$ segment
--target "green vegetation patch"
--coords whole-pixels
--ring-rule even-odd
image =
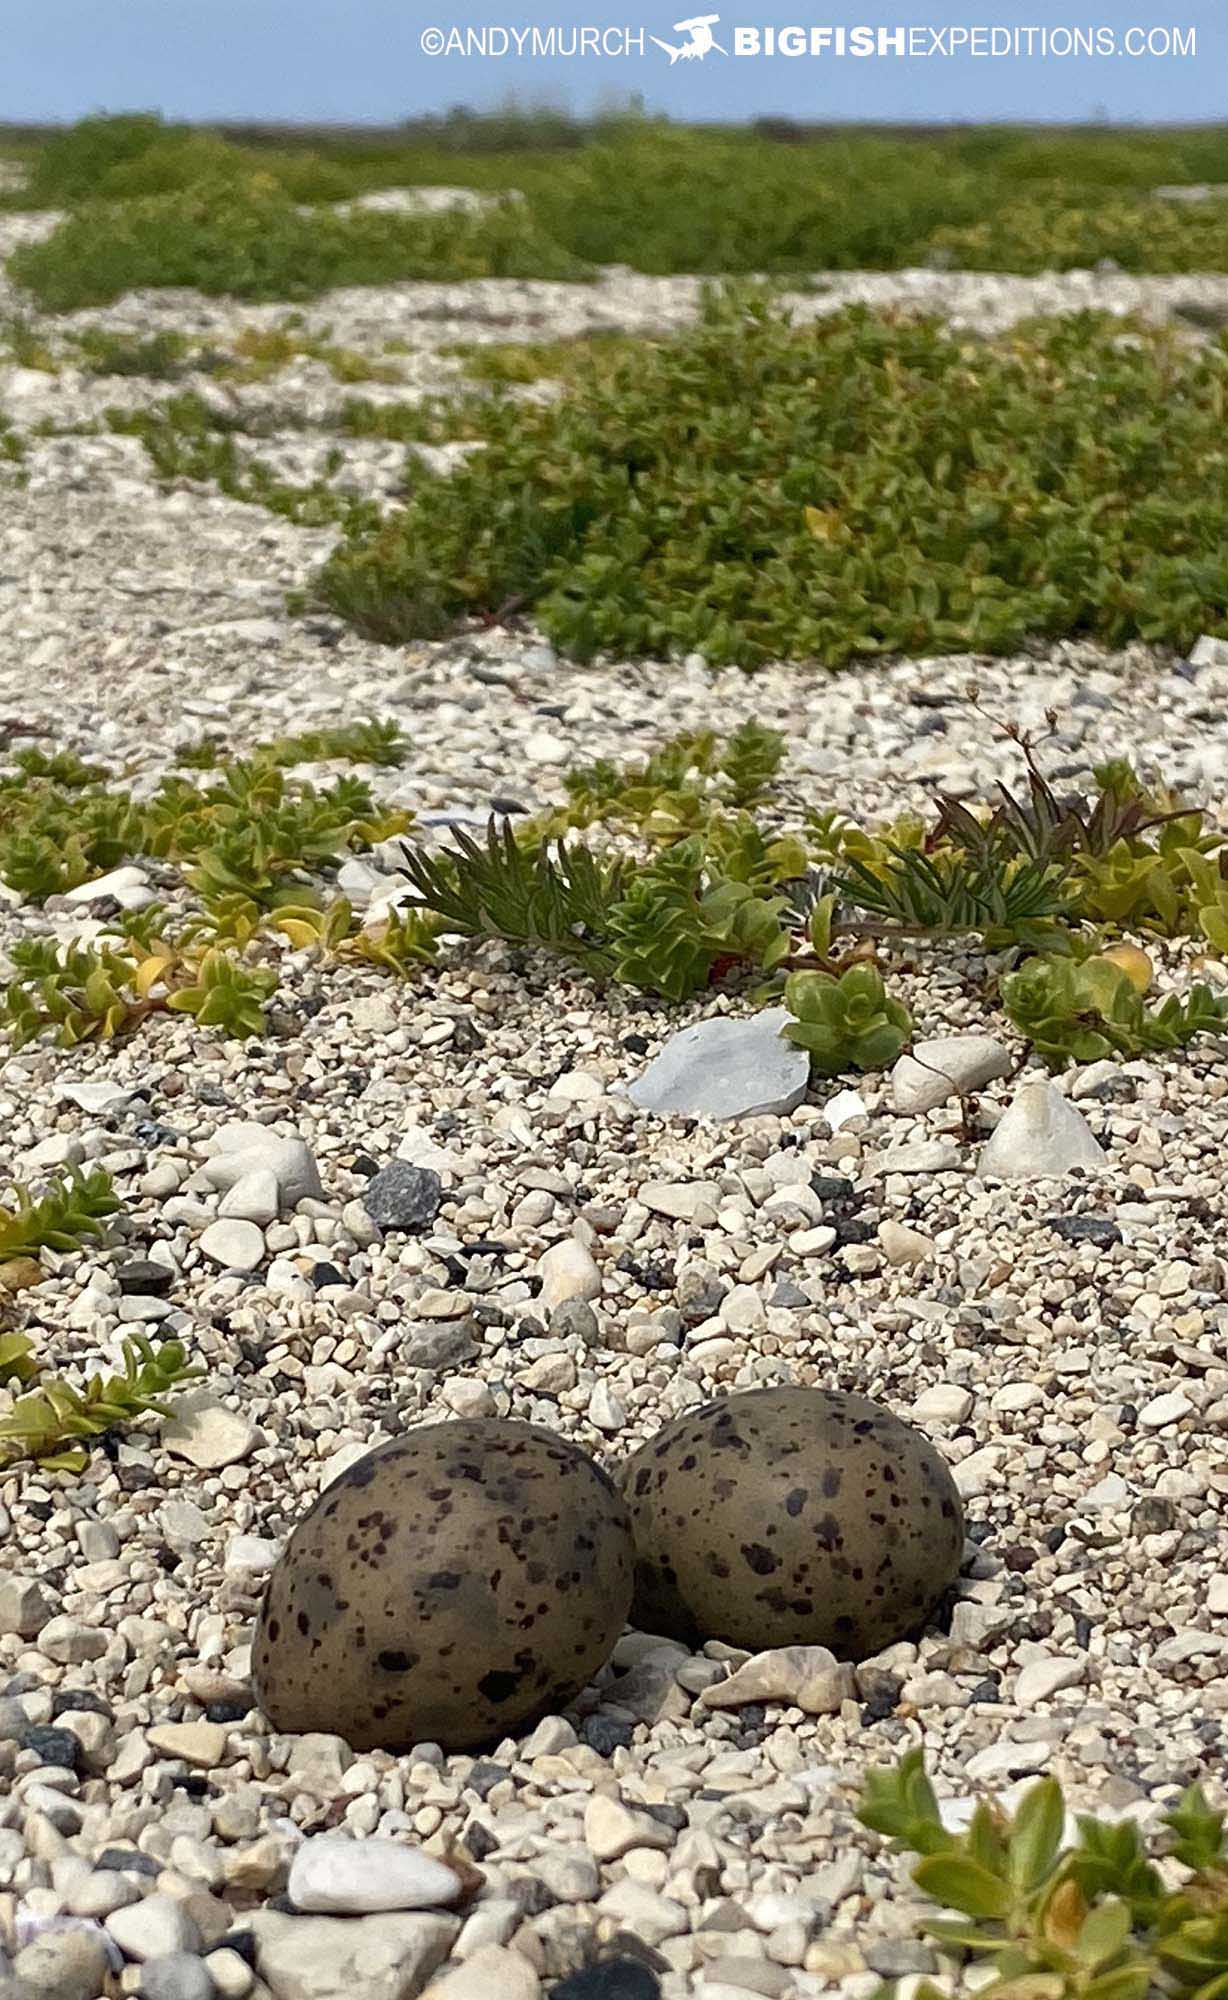
[[[1228,132],[1224,127],[1167,131],[1049,133],[992,128],[900,135],[822,131],[772,119],[749,129],[688,128],[630,115],[577,124],[549,113],[427,120],[400,135],[311,135],[313,144],[287,148],[282,133],[232,135],[166,124],[148,114],[86,119],[35,150],[29,185],[1,205],[81,209],[95,203],[181,202],[200,190],[228,188],[241,206],[255,182],[288,204],[334,204],[376,189],[449,183],[523,195],[515,244],[490,244],[472,219],[451,242],[459,218],[443,217],[443,231],[418,229],[393,277],[482,275],[569,276],[591,263],[624,264],[649,273],[790,274],[948,262],[981,268],[1031,271],[1091,266],[1110,258],[1127,270],[1186,271],[1228,268],[1228,203],[1176,204],[1154,198],[1155,187],[1193,182],[1228,183]],[[218,288],[253,297],[304,296],[317,282],[248,291],[251,275],[243,268]],[[382,258],[351,248],[358,275],[323,282],[388,282]],[[130,282],[199,283],[197,277],[144,276]],[[142,228],[157,240],[163,211],[154,211]],[[271,255],[255,275],[261,288],[271,284]],[[280,268],[292,280],[296,258],[287,255]],[[110,272],[101,252],[95,285]]]
[[[272,176],[255,174],[239,181],[223,176],[172,192],[89,204],[73,212],[45,241],[21,247],[8,261],[8,274],[47,311],[64,311],[109,303],[129,290],[176,286],[255,300],[307,298],[340,286],[389,284],[414,279],[454,281],[480,277],[583,278],[586,268],[547,237],[522,203],[501,203],[479,214],[395,215],[358,210],[344,215],[328,210],[304,212]]]
[[[667,656],[699,650],[713,663],[750,667],[779,656],[838,666],[874,654],[1014,650],[1031,636],[1085,634],[1115,645],[1134,637],[1186,646],[1200,633],[1228,631],[1228,352],[1222,342],[1192,351],[1170,335],[1085,316],[1037,326],[995,342],[954,335],[935,324],[878,318],[858,309],[800,328],[761,303],[723,301],[687,336],[577,363],[565,397],[542,407],[493,395],[466,408],[483,423],[487,445],[445,476],[418,472],[408,506],[377,529],[352,531],[321,572],[319,595],[365,634],[394,643],[444,633],[464,619],[526,609],[568,655]]]

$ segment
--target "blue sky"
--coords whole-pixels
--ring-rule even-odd
[[[508,100],[554,103],[582,111],[639,91],[651,109],[698,120],[777,115],[839,120],[932,121],[989,119],[1189,122],[1228,119],[1228,22],[1224,0],[8,0],[0,60],[0,118],[22,121],[69,119],[97,109],[156,108],[175,118],[246,117],[385,122],[462,103],[485,108]],[[643,31],[680,44],[673,20],[700,3],[721,11],[718,40],[740,25],[944,26],[1104,28],[1120,38],[1128,27],[1195,30],[1198,51],[1192,60],[1155,56],[1039,57],[908,56],[735,59],[733,54],[674,64],[648,42],[643,55],[585,59],[426,57],[420,46],[424,30],[500,24],[513,28],[584,23]]]

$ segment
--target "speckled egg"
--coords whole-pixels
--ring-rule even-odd
[[[424,1740],[455,1750],[490,1742],[569,1702],[606,1659],[627,1618],[632,1592],[633,1551],[627,1507],[607,1474],[577,1447],[543,1428],[510,1421],[475,1419],[425,1426],[376,1449],[337,1477],[297,1525],[270,1579],[252,1652],[259,1702],[279,1731],[337,1733],[356,1747],[402,1750]]]
[[[797,1644],[823,1644],[844,1659],[864,1658],[918,1630],[958,1572],[963,1550],[963,1507],[948,1469],[928,1440],[881,1405],[857,1396],[808,1388],[762,1389],[715,1402],[672,1422],[625,1463],[620,1480],[631,1509],[636,1548],[635,1625],[693,1644],[714,1638],[754,1650]]]

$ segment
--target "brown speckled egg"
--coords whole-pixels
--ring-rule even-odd
[[[495,1740],[571,1700],[605,1661],[627,1618],[632,1590],[633,1551],[627,1508],[607,1474],[576,1446],[543,1428],[510,1421],[474,1419],[425,1426],[381,1446],[340,1474],[298,1523],[269,1581],[253,1650],[253,1671],[260,1703],[279,1731],[336,1733],[357,1747],[398,1751],[425,1740],[456,1750]]]
[[[676,1419],[629,1459],[620,1473],[637,1543],[633,1624],[692,1644],[714,1638],[753,1650],[820,1643],[845,1659],[864,1658],[918,1630],[957,1574],[964,1546],[960,1497],[947,1467],[927,1439],[872,1400],[818,1389],[781,1387],[742,1393]]]

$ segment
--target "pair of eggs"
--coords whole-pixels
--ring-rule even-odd
[[[400,1750],[427,1739],[458,1750],[514,1734],[537,1715],[565,1707],[603,1665],[627,1621],[695,1646],[712,1637],[754,1650],[793,1644],[826,1644],[841,1658],[863,1658],[918,1629],[956,1575],[963,1550],[963,1510],[946,1465],[922,1435],[867,1398],[810,1389],[780,1387],[736,1395],[675,1420],[625,1462],[616,1481],[580,1448],[543,1428],[500,1419],[461,1420],[422,1427],[371,1452],[329,1486],[293,1532],[266,1592],[253,1654],[256,1692],[277,1728],[342,1734],[352,1745]]]

